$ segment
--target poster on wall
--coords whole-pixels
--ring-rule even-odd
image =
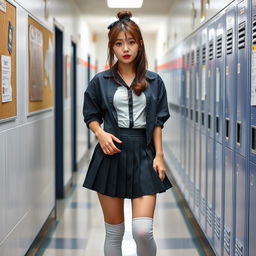
[[[46,50],[44,66],[45,71],[46,75],[46,80],[48,81],[45,81],[45,85],[49,84],[50,87],[52,87],[53,79],[53,45],[52,40],[53,39],[49,38],[48,47]]]
[[[8,102],[12,101],[12,95],[11,78],[11,57],[2,55],[1,58],[2,76],[2,102]]]
[[[32,25],[30,23],[29,28],[29,39],[30,69],[30,77],[29,75],[30,83],[30,101],[39,101],[43,100],[43,36],[42,32]]]

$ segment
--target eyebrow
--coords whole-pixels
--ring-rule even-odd
[[[131,39],[136,40],[132,37],[130,37],[126,39],[130,40]],[[119,38],[115,39],[118,40],[123,41],[124,39]]]

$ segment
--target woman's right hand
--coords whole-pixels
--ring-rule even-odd
[[[98,140],[102,150],[103,150],[104,154],[112,155],[117,153],[121,152],[121,150],[115,146],[114,141],[118,143],[123,143],[119,139],[110,133],[107,132],[102,129],[101,128],[98,132],[97,130],[96,136]]]

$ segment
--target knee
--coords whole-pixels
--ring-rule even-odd
[[[119,224],[110,224],[105,222],[105,224],[106,236],[112,239],[112,240],[119,241],[117,240],[122,240],[124,235],[125,229],[124,222],[123,222]]]
[[[153,227],[152,218],[134,218],[132,224],[132,233],[133,237],[136,242],[139,241],[141,242],[146,241],[153,239]]]

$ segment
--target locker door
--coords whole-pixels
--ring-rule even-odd
[[[249,108],[247,102],[249,102],[249,75],[248,71],[249,69],[248,38],[248,26],[247,17],[248,13],[247,8],[247,0],[244,0],[237,5],[237,22],[238,20],[237,29],[238,36],[237,47],[237,52],[238,50],[237,59],[238,63],[237,64],[237,110],[236,133],[236,151],[240,153],[242,156],[246,157],[248,156],[247,152],[248,148],[247,146],[249,141],[248,135],[249,123]]]
[[[225,183],[224,187],[225,199],[224,210],[225,208],[224,223],[224,256],[233,256],[234,254],[234,234],[235,230],[234,226],[235,212],[234,201],[235,203],[234,186],[234,152],[230,149],[226,147],[225,147],[224,151],[225,163]]]
[[[223,143],[224,125],[224,114],[225,86],[225,44],[226,46],[225,37],[225,30],[226,32],[225,24],[225,20],[226,20],[224,11],[220,13],[220,17],[216,19],[216,46],[215,79],[215,108],[215,137],[216,141],[217,141],[222,144]]]
[[[231,7],[227,9],[226,14],[226,75],[225,98],[225,145],[234,151],[235,143],[235,136],[236,114],[236,90],[237,58],[237,40],[236,31],[237,33],[236,24],[236,9],[234,5],[231,5]]]
[[[252,33],[251,40],[251,70],[251,81],[250,96],[251,98],[249,102],[250,106],[250,144],[249,142],[250,148],[250,160],[255,163],[256,163],[256,72],[256,21],[256,1],[252,1],[252,5],[251,30],[251,35]]]
[[[224,160],[223,153],[224,153],[222,144],[221,144],[217,142],[215,144],[216,148],[215,163],[216,163],[215,168],[215,213],[214,234],[214,245],[215,251],[219,254],[217,255],[222,255],[223,251],[223,235],[224,215],[223,217],[224,211],[223,205],[224,201]]]
[[[248,215],[248,209],[247,211],[248,205],[247,199],[249,195],[248,189],[249,190],[247,179],[248,172],[247,171],[247,165],[248,165],[247,161],[244,157],[237,153],[236,156],[236,190],[235,188],[236,194],[236,227],[235,250],[235,256],[241,256],[248,255],[247,252],[247,235],[248,229],[247,225]]]
[[[256,217],[255,219],[256,213],[256,164],[251,162],[249,163],[250,179],[250,202],[249,221],[249,240],[248,238],[249,244],[249,256],[254,255],[256,251],[256,245],[255,241],[256,233]]]
[[[200,131],[196,129],[195,132],[195,171],[195,205],[194,212],[196,217],[199,223],[200,219],[200,181],[201,177],[200,164],[200,147],[201,149],[200,140]]]

